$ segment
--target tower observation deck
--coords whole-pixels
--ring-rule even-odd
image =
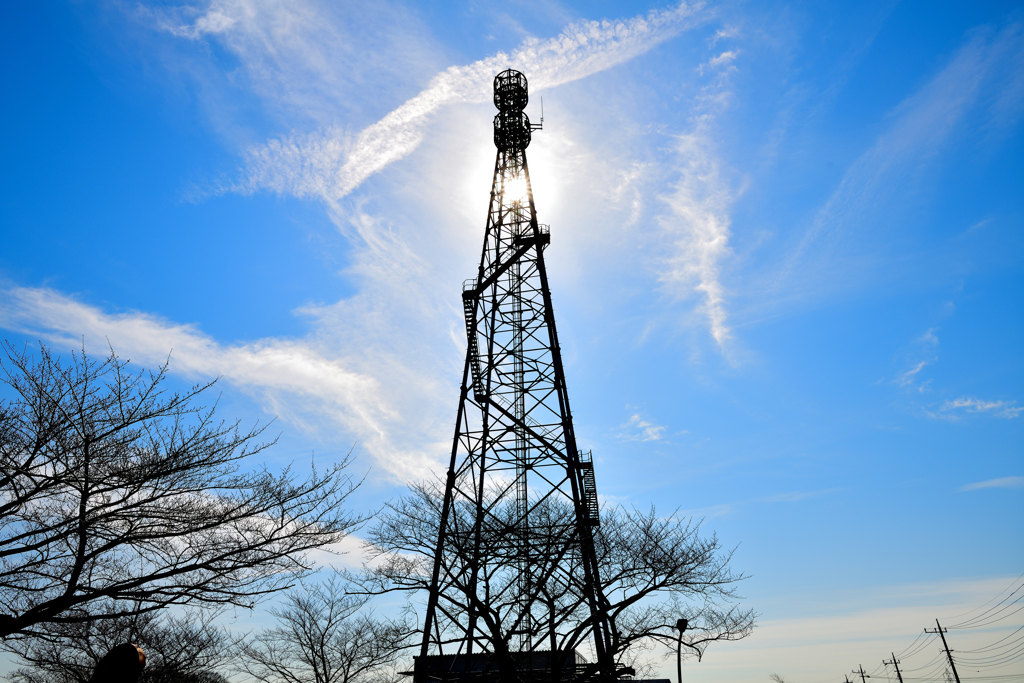
[[[595,538],[600,522],[592,458],[577,447],[544,257],[551,238],[548,227],[538,222],[526,154],[534,129],[524,111],[529,99],[526,76],[508,69],[494,79],[494,141],[497,151],[480,263],[475,278],[466,281],[462,294],[468,345],[420,648],[413,672],[414,683],[432,681],[612,681],[622,674],[612,658],[609,619],[601,593]]]

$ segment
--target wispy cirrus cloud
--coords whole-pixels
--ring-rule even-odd
[[[489,101],[494,73],[509,66],[527,72],[533,92],[567,83],[623,63],[705,21],[711,16],[702,3],[682,3],[632,18],[572,23],[553,39],[529,39],[509,54],[499,53],[471,64],[444,69],[430,80],[426,88],[377,121],[355,133],[348,126],[326,123],[315,132],[296,132],[247,150],[242,178],[230,189],[242,192],[266,190],[324,201],[335,224],[350,239],[351,257],[347,273],[358,285],[356,294],[344,300],[299,311],[313,321],[314,331],[300,339],[266,339],[249,342],[218,342],[196,328],[143,313],[112,314],[50,289],[16,289],[2,310],[4,326],[65,344],[77,338],[109,337],[118,350],[148,363],[159,362],[173,348],[173,367],[185,376],[224,376],[224,380],[263,398],[271,411],[314,432],[323,418],[353,434],[387,471],[402,478],[422,475],[445,449],[450,403],[437,398],[452,394],[457,371],[449,365],[464,349],[458,310],[452,305],[460,274],[452,272],[453,244],[463,226],[409,224],[391,212],[372,213],[359,199],[340,202],[367,178],[415,150],[440,109],[453,104]],[[213,0],[202,10],[185,7],[149,15],[163,29],[187,41],[215,41],[239,59],[247,84],[273,107],[307,112],[316,121],[331,121],[326,111],[341,104],[352,87],[334,63],[350,64],[350,55],[342,49],[347,33],[327,4],[307,0]],[[708,236],[678,222],[671,232],[686,256],[670,267],[692,270],[684,277],[674,276],[673,289],[704,292],[715,310],[716,338],[723,339],[723,314],[714,253],[709,252]],[[680,144],[685,167],[692,170],[688,192],[706,193],[698,183],[708,130],[695,128]],[[699,222],[708,204],[694,196],[685,213]],[[733,56],[722,52],[712,69],[730,69]],[[645,438],[662,435],[657,425],[645,425]],[[427,174],[418,174],[419,192],[431,184]],[[713,100],[705,91],[701,107]],[[721,248],[712,235],[709,248]]]
[[[695,292],[703,299],[700,308],[707,320],[711,335],[720,348],[724,348],[732,335],[727,320],[725,288],[720,279],[722,260],[729,256],[730,221],[728,211],[730,194],[722,181],[718,162],[711,150],[709,138],[701,131],[680,137],[679,145],[682,168],[673,193],[664,198],[671,210],[670,215],[662,218],[662,223],[672,232],[672,250],[664,260],[665,268],[660,279],[665,287],[677,298],[685,298]]]
[[[1021,38],[1024,25],[1013,22],[997,32],[988,29],[971,31],[965,43],[936,75],[892,110],[890,126],[848,167],[842,179],[822,205],[777,274],[775,286],[815,295],[850,279],[859,280],[869,273],[876,273],[881,242],[872,227],[887,224],[905,208],[906,197],[914,192],[914,183],[926,172],[966,119],[973,114],[985,119],[988,125],[1006,125],[1024,110],[1024,100],[1009,95],[1024,89],[1024,76],[1018,67],[1024,57]],[[1004,103],[999,111],[985,105],[993,100]],[[869,242],[861,242],[867,234],[874,238]],[[1012,115],[1006,110],[1016,108]]]
[[[1024,476],[1009,476],[982,481],[969,484],[957,489],[962,492],[978,490],[990,488],[1006,488],[1013,489],[1024,488]]]
[[[735,52],[724,52],[697,68],[700,73],[710,69],[714,74],[713,82],[703,88],[696,99],[691,117],[691,129],[677,138],[677,174],[670,191],[662,197],[670,211],[659,219],[670,245],[667,256],[663,258],[660,279],[665,289],[675,298],[686,298],[696,293],[701,299],[700,310],[706,318],[711,335],[721,351],[725,351],[732,334],[727,321],[726,290],[721,280],[722,262],[732,254],[730,244],[730,207],[734,197],[715,150],[715,118],[727,107],[730,97],[728,76],[734,69]]]
[[[343,213],[337,204],[370,177],[415,151],[437,112],[452,104],[489,102],[494,74],[508,66],[527,73],[534,93],[595,74],[628,61],[713,17],[703,2],[682,3],[625,19],[574,22],[552,39],[529,38],[510,53],[499,53],[466,65],[449,67],[434,76],[423,90],[374,123],[357,132],[344,125],[330,124],[313,131],[297,131],[245,149],[242,176],[225,189],[248,194],[261,190],[325,201],[335,213]],[[670,193],[664,196],[671,212],[662,220],[669,241],[668,254],[657,266],[664,289],[675,299],[697,296],[714,340],[723,351],[731,334],[727,321],[725,288],[720,278],[721,262],[730,255],[728,209],[732,197],[722,176],[712,143],[714,118],[729,99],[724,77],[735,69],[738,50],[720,50],[693,69],[715,80],[697,96],[690,130],[676,138],[677,177]],[[232,50],[267,89],[277,89],[296,101],[304,101],[318,91],[342,92],[337,76],[325,65],[329,50],[316,47],[336,42],[325,11],[307,0],[294,7],[276,0],[214,0],[205,11],[186,22],[162,21],[165,29],[184,38],[218,40]],[[298,95],[287,68],[299,72],[301,84],[319,75],[325,83],[307,86]],[[312,36],[311,47],[301,47],[304,33]],[[719,38],[732,33],[719,31]]]
[[[419,372],[385,353],[371,357],[352,355],[315,337],[300,340],[266,339],[240,344],[222,344],[192,325],[180,324],[143,312],[110,313],[48,288],[13,287],[0,290],[0,327],[44,339],[51,344],[73,349],[84,342],[91,353],[105,353],[108,340],[119,355],[152,367],[170,358],[172,372],[185,378],[207,380],[219,377],[261,400],[269,411],[313,433],[321,429],[320,421],[346,429],[388,474],[400,479],[419,477],[434,463],[437,453],[429,450],[429,426],[417,418],[423,414],[415,403],[436,390]],[[401,396],[418,396],[411,406]],[[394,379],[397,374],[404,379],[401,385]]]
[[[268,112],[293,123],[331,125],[341,120],[364,119],[376,111],[378,101],[401,97],[438,69],[439,50],[414,14],[388,0],[337,3],[314,0],[207,0],[203,3],[153,7],[139,4],[135,10],[145,23],[189,42],[211,44],[219,49],[205,52],[209,55],[222,52],[230,57],[215,67],[216,71],[230,70],[221,87],[246,89],[261,98]]]
[[[436,75],[424,90],[354,136],[339,127],[287,136],[247,150],[244,176],[232,189],[243,193],[264,189],[280,193],[335,202],[349,194],[367,178],[414,151],[423,140],[424,129],[440,108],[457,103],[479,103],[491,100],[494,74],[508,67],[528,73],[533,93],[589,76],[629,60],[707,19],[703,4],[682,4],[667,10],[653,10],[644,16],[612,21],[587,21],[570,24],[556,37],[544,40],[530,39],[509,54],[500,53],[464,66],[453,66]]]
[[[659,441],[664,438],[665,426],[655,424],[648,420],[641,417],[639,413],[634,413],[623,426],[624,432],[620,433],[620,437],[630,440],[637,441]]]
[[[700,665],[710,680],[759,681],[767,678],[765,672],[778,671],[788,680],[827,681],[827,672],[834,670],[837,656],[852,662],[865,662],[865,667],[877,678],[897,680],[891,668],[867,663],[879,661],[878,653],[895,652],[904,670],[914,668],[927,672],[936,667],[934,680],[942,680],[944,662],[932,660],[941,645],[937,638],[923,649],[921,629],[939,617],[944,625],[967,613],[974,611],[1005,589],[1008,583],[1019,581],[1019,577],[993,577],[989,578],[928,583],[865,587],[841,591],[832,590],[827,605],[804,591],[789,595],[765,595],[759,605],[764,614],[758,623],[757,636],[730,644],[729,657],[708,658]],[[1003,637],[1010,637],[1018,624],[1009,619],[1009,623],[993,625],[992,630],[968,629],[958,631],[963,650],[983,648]],[[786,619],[772,615],[789,614]]]
[[[989,413],[995,416],[1010,419],[1017,418],[1024,409],[1024,406],[1017,406],[1015,401],[998,400],[994,401],[984,400],[966,396],[946,401],[938,409],[938,413],[953,417],[963,413]]]
[[[939,340],[935,333],[937,328],[929,328],[926,332],[914,339],[908,347],[899,354],[903,363],[909,363],[909,367],[896,375],[892,382],[900,387],[916,389],[920,393],[924,393],[932,380],[921,381],[923,369],[938,361],[937,351]]]
[[[929,360],[918,361],[914,366],[898,375],[895,380],[898,385],[903,386],[907,386],[911,384],[915,381],[916,377],[931,361]]]

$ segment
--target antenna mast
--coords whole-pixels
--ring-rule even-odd
[[[413,674],[415,683],[443,681],[613,681],[617,676],[594,542],[600,517],[591,454],[578,450],[543,255],[551,240],[548,226],[538,222],[526,155],[534,129],[524,111],[528,102],[527,78],[508,68],[494,79],[494,140],[497,150],[481,258],[475,279],[465,281],[462,295],[468,343],[449,469],[446,480],[420,650]]]

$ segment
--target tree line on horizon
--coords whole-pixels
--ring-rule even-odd
[[[167,390],[168,363],[153,371],[137,370],[113,352],[98,360],[82,351],[63,361],[42,343],[35,353],[6,342],[0,366],[0,522],[0,647],[16,656],[20,666],[7,677],[15,683],[88,683],[98,660],[119,643],[136,642],[147,654],[142,683],[225,683],[230,674],[265,683],[366,683],[395,680],[419,644],[417,627],[433,564],[444,488],[438,480],[414,483],[406,494],[370,516],[349,511],[344,503],[360,484],[348,473],[352,453],[327,469],[300,472],[293,465],[276,472],[256,461],[276,440],[265,438],[266,426],[244,427],[216,416],[216,405],[201,405],[214,381],[177,392]],[[642,674],[653,671],[652,654],[660,643],[674,651],[680,642],[699,656],[711,642],[744,638],[752,632],[755,612],[739,605],[735,587],[745,577],[730,570],[731,553],[690,519],[606,506],[596,536],[602,579],[598,592],[613,627],[616,660]],[[471,610],[491,626],[487,651],[508,650],[514,634],[502,625],[519,605],[505,573],[492,576],[494,601],[486,605],[468,604],[475,592],[450,584],[440,602],[444,619],[454,626]],[[553,649],[589,627],[583,589],[568,582],[535,595],[545,611]],[[358,529],[364,529],[369,560],[361,570],[323,572],[309,558],[311,551],[328,548]],[[250,610],[273,595],[272,626],[255,633],[235,633],[220,623],[227,610]],[[544,543],[544,528],[559,529],[572,510],[550,505],[538,522],[536,543]],[[405,607],[389,617],[373,610],[375,597],[403,595]],[[442,560],[453,573],[466,563],[468,548],[448,547]],[[472,550],[497,556],[504,545],[497,532]],[[684,643],[675,625],[681,617],[691,624]]]

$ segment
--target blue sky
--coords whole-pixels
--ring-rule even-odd
[[[221,377],[222,413],[248,420],[276,418],[281,437],[272,464],[337,458],[354,445],[359,467],[371,472],[357,503],[369,510],[440,466],[450,442],[465,343],[458,292],[479,257],[492,164],[490,80],[509,65],[531,79],[531,119],[546,118],[529,151],[539,217],[553,228],[547,256],[578,439],[595,454],[599,492],[610,502],[699,515],[734,553],[734,568],[752,575],[741,589],[763,624],[747,642],[713,647],[703,662],[687,664],[687,681],[764,681],[773,670],[801,683],[833,680],[909,646],[923,627],[989,601],[1024,569],[1024,12],[1019,3],[581,2],[319,2],[315,0],[200,0],[193,2],[5,2],[2,12],[4,117],[0,326],[6,339],[104,353],[107,343],[143,367],[170,358],[174,382]],[[973,647],[996,639],[992,632],[955,633]],[[1020,661],[995,673],[1022,673]]]

